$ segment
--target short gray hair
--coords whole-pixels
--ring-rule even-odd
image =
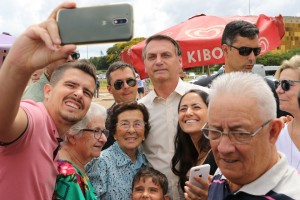
[[[69,129],[69,133],[70,135],[74,135],[78,134],[80,129],[85,129],[92,119],[97,118],[99,117],[104,119],[104,123],[105,122],[107,115],[106,109],[101,105],[97,103],[93,102],[92,102],[88,111],[84,118],[80,121],[75,124]]]
[[[270,88],[265,80],[259,75],[247,72],[232,72],[230,73],[225,73],[224,75],[220,76],[213,81],[211,89],[209,92],[209,102],[208,112],[210,109],[210,107],[215,98],[219,98],[223,94],[231,94],[236,95],[236,94],[240,95],[257,100],[257,105],[259,113],[260,120],[267,120],[276,118],[276,101],[274,96]]]

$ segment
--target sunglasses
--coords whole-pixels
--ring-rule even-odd
[[[124,83],[126,80],[127,85],[131,87],[132,87],[136,86],[136,81],[137,83],[136,79],[130,78],[129,78],[125,80],[117,80],[114,82],[114,87],[116,90],[120,90],[122,87],[123,89]]]
[[[294,85],[295,82],[300,82],[300,81],[290,80],[278,80],[280,81],[275,81],[275,88],[277,89],[280,84],[282,89],[282,90],[286,91],[290,90],[290,87]]]
[[[70,54],[73,60],[78,60],[80,57],[80,53],[76,52],[73,52]]]
[[[243,46],[238,48],[234,46],[227,44],[228,46],[238,50],[239,54],[242,56],[246,56],[250,55],[253,50],[254,55],[257,56],[259,55],[261,51],[261,47],[252,48],[250,47],[245,47]]]

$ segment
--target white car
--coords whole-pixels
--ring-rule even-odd
[[[205,74],[201,75],[196,77],[196,78],[189,81],[188,82],[193,84],[195,82],[199,80],[207,77],[207,75]]]

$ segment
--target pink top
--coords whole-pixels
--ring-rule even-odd
[[[53,153],[58,146],[57,138],[59,138],[57,130],[43,103],[37,103],[29,100],[21,101],[21,106],[27,114],[29,121],[28,126],[24,134],[19,139],[8,145],[4,146],[0,146],[0,199],[21,200],[51,200],[53,193],[57,174],[56,159],[53,158]]]

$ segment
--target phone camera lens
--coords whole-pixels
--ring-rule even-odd
[[[127,19],[123,18],[121,19],[116,19],[114,20],[114,24],[119,25],[119,24],[123,24],[127,23]]]

